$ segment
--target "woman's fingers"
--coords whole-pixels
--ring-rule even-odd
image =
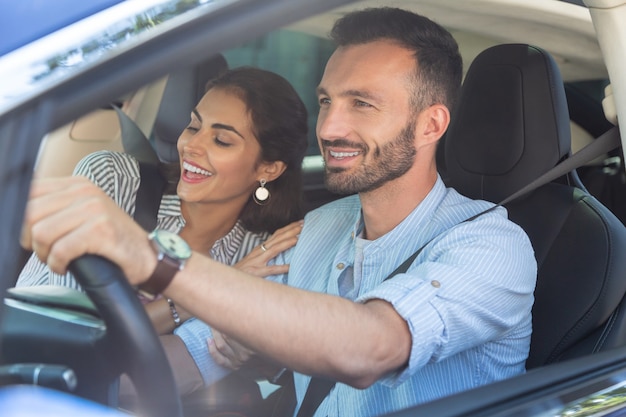
[[[272,275],[284,274],[288,272],[289,265],[274,265],[268,266],[268,262],[284,251],[292,247],[296,244],[303,225],[303,221],[298,221],[277,230],[273,235],[260,245],[253,250],[245,257],[236,264],[235,267],[250,274],[261,277],[266,277]]]
[[[303,226],[303,221],[298,221],[290,224],[280,229],[279,229],[262,244],[257,247],[257,251],[268,260],[273,258],[282,252],[294,246],[297,242]]]
[[[231,360],[232,352],[227,354],[226,350],[227,348],[223,341],[222,337],[220,333],[214,330],[213,333],[213,339],[208,339],[208,346],[209,352],[216,363],[222,366],[227,367],[232,369],[236,369],[239,367]]]
[[[237,342],[227,337],[220,332],[213,329],[213,339],[208,341],[209,351],[216,363],[220,365],[234,369],[238,369],[244,364],[253,356],[253,352]]]
[[[289,264],[282,264],[280,265],[267,265],[261,268],[261,272],[263,277],[265,277],[275,275],[280,275],[285,274],[289,272]]]

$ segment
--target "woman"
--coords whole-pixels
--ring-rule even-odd
[[[194,250],[205,253],[222,262],[232,264],[262,277],[286,272],[288,265],[266,265],[272,258],[295,244],[301,227],[302,210],[301,197],[301,164],[307,148],[307,115],[305,106],[291,85],[283,78],[273,73],[255,68],[244,67],[227,71],[207,84],[206,93],[193,110],[190,123],[180,135],[177,145],[180,159],[175,170],[177,179],[176,194],[164,194],[158,213],[157,228],[179,233]],[[138,162],[128,154],[102,151],[86,156],[76,167],[75,174],[85,176],[97,184],[131,216],[135,209],[136,194],[140,180]],[[202,357],[208,357],[207,343],[203,333],[181,328],[180,337],[171,335],[162,337],[169,359],[178,362],[172,369],[184,371],[185,367],[177,361],[189,362],[182,354],[191,355],[203,376]],[[164,335],[170,333],[190,316],[176,305],[174,300],[162,298],[146,304],[146,309],[158,333]],[[17,286],[48,285],[79,286],[69,274],[61,276],[53,273],[33,255],[18,278]],[[186,376],[176,375],[183,393],[199,387]],[[188,352],[181,350],[181,338]],[[194,319],[189,326],[198,326]]]

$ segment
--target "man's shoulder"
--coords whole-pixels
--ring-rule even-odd
[[[360,219],[361,213],[361,205],[358,195],[351,195],[326,204],[307,213],[304,219],[304,228],[300,240],[314,236],[316,240],[321,236],[342,235],[345,231],[354,229]]]
[[[496,240],[509,240],[517,242],[517,248],[528,247],[530,251],[532,247],[526,233],[523,228],[509,218],[506,208],[489,201],[468,198],[449,187],[446,197],[437,211],[433,220],[442,224],[447,222],[446,227],[453,237],[458,234],[462,235],[468,233],[477,238],[486,238]]]
[[[361,205],[360,200],[358,194],[353,194],[333,201],[325,204],[309,212],[307,216],[313,215],[314,216],[325,216],[330,215],[342,212],[348,213],[352,213],[357,212],[361,209]]]
[[[480,217],[485,216],[489,217],[493,216],[507,219],[507,211],[502,207],[496,207],[495,203],[489,201],[477,199],[473,199],[461,194],[452,188],[447,188],[445,195],[435,212],[435,216],[443,216],[456,218],[457,222],[472,218],[476,216]]]

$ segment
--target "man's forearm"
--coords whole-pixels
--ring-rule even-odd
[[[302,290],[258,279],[194,253],[183,271],[179,272],[165,292],[193,314],[217,329],[233,337],[263,355],[302,373],[327,376],[358,387],[367,386],[384,374],[405,364],[409,355],[411,339],[406,323],[387,302],[377,300],[362,305],[339,297]]]

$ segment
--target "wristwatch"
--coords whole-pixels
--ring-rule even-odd
[[[157,265],[154,271],[147,281],[138,287],[146,297],[154,298],[165,290],[171,282],[177,272],[183,269],[186,262],[190,257],[192,252],[188,244],[178,235],[169,231],[156,229],[150,233],[148,237],[157,255]]]

